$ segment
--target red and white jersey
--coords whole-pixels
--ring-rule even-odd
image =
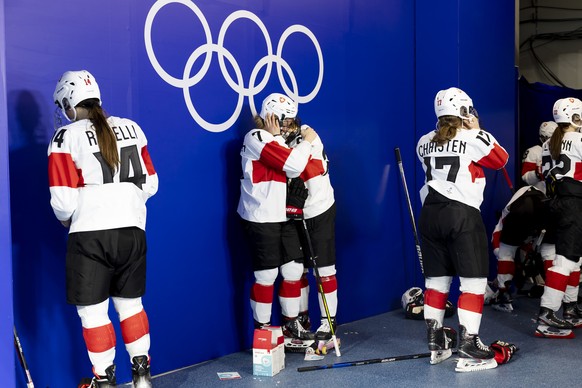
[[[304,181],[308,190],[308,197],[305,203],[303,211],[305,219],[311,219],[327,211],[334,203],[334,191],[330,181],[329,170],[329,161],[325,153],[323,144],[319,136],[312,142],[311,153],[311,157],[300,176]]]
[[[541,190],[535,186],[525,186],[521,188],[517,191],[513,195],[510,200],[502,210],[502,214],[495,227],[492,236],[492,246],[495,254],[497,255],[496,249],[498,251],[500,244],[501,232],[502,232],[505,219],[510,212],[510,206],[519,198],[525,193],[529,191],[532,187],[535,189],[540,191],[545,194],[545,189]]]
[[[242,218],[248,221],[261,223],[266,222],[283,222],[287,220],[286,213],[286,199],[287,177],[297,177],[305,169],[311,153],[311,144],[307,142],[302,142],[292,149],[287,146],[281,135],[274,136],[264,129],[253,129],[245,135],[241,152],[243,176],[241,180],[241,194],[237,211]]]
[[[116,117],[109,117],[108,122],[116,137],[120,163],[119,168],[113,174],[102,158],[97,141],[97,136],[91,122],[86,119],[77,121],[56,130],[48,148],[48,169],[51,198],[50,203],[57,218],[61,221],[71,220],[69,233],[87,231],[104,230],[125,227],[137,227],[145,231],[146,217],[146,200],[158,191],[158,178],[147,148],[147,140],[141,128],[132,120]]]
[[[416,149],[418,157],[422,164],[425,171],[425,184],[420,192],[422,203],[428,193],[429,186],[447,198],[461,202],[473,207],[479,209],[482,202],[485,185],[485,177],[483,168],[500,169],[507,163],[509,156],[505,149],[499,145],[494,136],[483,130],[477,129],[469,130],[461,128],[453,139],[444,144],[440,145],[432,141],[435,131],[429,133],[420,138]]]
[[[560,157],[559,161],[552,160],[549,148],[549,140],[543,144],[542,157],[542,170],[545,176],[549,173],[558,180],[568,177],[582,182],[582,133],[576,132],[566,132],[563,137],[561,147]]]
[[[542,146],[536,145],[531,147],[525,151],[522,160],[522,166],[521,175],[523,182],[529,185],[534,185],[545,192],[545,183],[539,171],[542,161]]]

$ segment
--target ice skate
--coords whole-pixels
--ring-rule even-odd
[[[508,290],[503,289],[499,289],[498,293],[492,298],[490,303],[492,308],[498,311],[511,313],[513,311],[512,300],[511,296]]]
[[[545,307],[541,307],[538,317],[538,326],[535,333],[535,337],[546,338],[550,338],[567,339],[574,338],[574,334],[572,330],[574,326],[569,322],[559,318],[555,315],[555,312],[550,309]]]
[[[437,364],[442,362],[452,356],[452,349],[456,347],[457,343],[457,334],[454,329],[447,327],[443,327],[437,328],[438,322],[433,319],[427,319],[425,321],[427,325],[427,333],[428,345],[431,355],[430,364]]]
[[[132,362],[132,379],[134,388],[152,388],[149,357],[145,355],[141,356],[133,357]]]
[[[285,339],[284,340],[285,351],[293,353],[304,353],[308,347],[313,345],[315,338],[314,333],[305,330],[297,318],[293,319],[287,320],[282,328]]]
[[[578,328],[582,327],[582,311],[579,307],[577,302],[563,302],[563,316],[564,320],[572,324],[574,328]]]
[[[308,311],[304,311],[306,312],[300,312],[298,316],[298,319],[301,324],[305,330],[311,330],[311,323]]]
[[[332,331],[330,327],[329,322],[327,318],[321,318],[321,323],[319,327],[315,333],[316,348],[315,350],[317,354],[327,354],[327,351],[334,348],[334,345],[332,337]],[[337,326],[335,318],[331,318],[333,333],[336,333]],[[336,337],[339,349],[340,343],[340,339]]]
[[[495,360],[495,354],[489,347],[483,344],[478,335],[474,334],[468,334],[465,327],[461,324],[460,329],[460,341],[458,350],[459,358],[456,366],[455,371],[460,372],[468,372],[485,370],[497,367],[497,363]]]
[[[105,370],[106,374],[105,376],[100,376],[96,374],[93,378],[83,378],[77,388],[107,388],[116,387],[115,365],[112,365]]]

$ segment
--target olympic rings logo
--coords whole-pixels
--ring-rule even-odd
[[[293,98],[298,103],[306,103],[312,100],[318,93],[322,83],[324,66],[321,48],[315,36],[307,27],[300,25],[292,25],[284,31],[277,45],[276,53],[274,55],[270,36],[263,22],[253,13],[242,10],[234,12],[227,17],[220,28],[217,43],[213,43],[212,36],[209,25],[201,10],[190,0],[160,0],[154,4],[147,15],[144,31],[145,44],[148,57],[153,67],[159,76],[170,85],[183,90],[184,100],[191,115],[197,123],[206,130],[212,132],[223,132],[232,126],[240,115],[245,97],[248,98],[250,109],[254,116],[257,112],[253,98],[264,89],[271,75],[272,67],[275,62],[279,81],[285,93]],[[153,21],[158,12],[165,6],[172,3],[178,3],[188,7],[198,18],[204,30],[206,43],[194,50],[186,62],[182,77],[178,78],[169,74],[162,68],[155,55],[152,44],[151,33]],[[219,66],[225,80],[232,90],[238,93],[237,105],[231,117],[222,123],[214,124],[203,119],[194,107],[190,94],[190,88],[200,82],[206,74],[210,66],[214,52],[217,53]],[[245,87],[241,70],[234,56],[223,45],[228,28],[237,19],[248,19],[256,24],[263,33],[267,50],[267,54],[256,63],[251,73],[248,85]],[[312,42],[317,52],[319,67],[319,72],[316,84],[311,92],[300,96],[296,77],[290,66],[281,56],[284,45],[288,37],[295,33],[301,33],[307,36]],[[197,73],[190,76],[194,64],[201,55],[205,55],[204,62]],[[236,81],[232,79],[226,67],[225,58],[230,63],[236,76]],[[266,67],[263,79],[255,85],[256,79],[259,72],[263,67]],[[292,84],[292,90],[288,85],[283,75],[283,70],[285,70]]]

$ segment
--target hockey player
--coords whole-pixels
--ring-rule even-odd
[[[66,260],[67,272],[67,302],[76,305],[83,329],[83,334],[95,376],[92,381],[92,387],[112,387],[116,385],[115,367],[114,363],[116,339],[114,328],[108,315],[110,297],[119,316],[122,337],[132,365],[133,383],[135,387],[151,387],[149,347],[150,339],[148,319],[142,304],[146,278],[146,200],[158,191],[158,178],[148,151],[146,135],[136,123],[128,119],[106,115],[101,106],[100,90],[93,76],[86,70],[65,72],[57,83],[52,99],[70,123],[57,129],[48,147],[48,172],[52,207],[57,218],[69,231]]]
[[[550,210],[556,222],[556,257],[552,266],[546,271],[545,288],[541,300],[536,337],[573,338],[573,324],[564,319],[582,319],[582,312],[577,304],[580,275],[580,267],[582,252],[582,220],[580,216],[582,209],[582,176],[579,172],[582,168],[582,134],[577,131],[582,125],[582,101],[575,98],[564,98],[556,101],[553,107],[554,120],[558,125],[549,141],[544,143],[542,154],[542,170],[546,179],[548,193],[551,197]],[[563,320],[555,315],[563,302]]]
[[[521,176],[524,183],[535,186],[545,194],[545,187],[544,178],[541,171],[542,155],[542,144],[546,141],[550,139],[554,131],[557,127],[557,124],[553,121],[542,122],[539,128],[539,135],[540,145],[533,146],[526,150],[522,159],[522,165]]]
[[[313,264],[309,258],[309,254],[317,256],[318,270],[334,334],[337,328],[336,317],[338,304],[336,271],[335,234],[335,218],[336,210],[334,193],[329,174],[329,162],[321,139],[318,135],[311,145],[311,157],[299,178],[304,182],[308,190],[308,195],[301,215],[305,220],[314,251],[306,255],[304,264],[306,268],[305,272],[301,279],[302,284],[300,316],[305,326],[310,327],[308,308],[309,283],[306,277],[307,268],[311,268]],[[315,336],[318,343],[318,350],[326,351],[327,347],[331,346],[332,333],[321,294],[318,295],[320,314],[320,325],[316,331]],[[295,147],[303,141],[299,129],[300,121],[296,118],[282,126],[282,135],[291,147]],[[309,246],[303,238],[303,247]],[[310,128],[306,124],[300,128]]]
[[[424,315],[427,326],[428,347],[431,352],[431,364],[439,363],[451,356],[456,337],[454,330],[442,327],[452,276],[459,275],[461,295],[458,300],[459,336],[457,371],[462,372],[490,369],[497,366],[492,349],[482,343],[478,335],[481,321],[489,264],[487,236],[479,209],[482,201],[485,182],[483,168],[500,169],[507,163],[508,155],[491,134],[479,128],[479,122],[469,96],[457,87],[438,91],[434,101],[435,112],[438,119],[437,128],[421,137],[417,145],[417,155],[425,171],[426,179],[420,193],[423,204],[419,220],[419,227],[424,261],[425,287]]]
[[[297,177],[305,168],[311,153],[311,145],[318,135],[310,127],[302,130],[303,142],[292,149],[287,146],[281,134],[281,125],[285,120],[296,118],[297,106],[293,100],[283,94],[270,94],[263,102],[260,114],[254,117],[256,127],[246,134],[241,152],[243,176],[241,180],[241,194],[237,212],[242,219],[251,249],[255,279],[251,292],[250,301],[256,328],[270,325],[275,281],[280,271],[283,278],[279,292],[279,299],[282,313],[284,317],[283,330],[286,337],[302,340],[314,340],[314,334],[305,329],[298,320],[301,285],[300,280],[304,270],[302,250],[297,229],[293,220],[288,220],[286,212],[287,177]]]
[[[494,230],[492,237],[492,245],[498,261],[496,282],[498,288],[497,293],[491,301],[492,307],[497,310],[507,312],[513,311],[512,301],[509,288],[515,274],[515,255],[519,247],[528,240],[536,239],[543,234],[539,252],[543,261],[544,269],[550,268],[555,257],[554,229],[550,221],[548,205],[548,200],[545,194],[545,185],[542,185],[544,191],[536,186],[525,186],[518,190],[503,209],[502,214]]]

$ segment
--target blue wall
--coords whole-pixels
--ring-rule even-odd
[[[13,315],[12,292],[12,275],[10,219],[9,174],[8,141],[6,99],[6,74],[5,70],[6,66],[4,29],[0,27],[0,361],[0,376],[7,378],[3,382],[8,388],[15,385],[14,361],[15,355],[12,337]],[[0,0],[0,26],[4,26],[4,1]]]
[[[55,0],[43,6],[32,0],[6,0],[7,77],[14,287],[14,318],[24,342],[35,382],[40,386],[71,387],[91,371],[75,309],[65,303],[64,263],[66,234],[50,210],[46,171],[46,145],[53,131],[52,91],[60,74],[66,70],[87,68],[101,85],[104,108],[111,114],[132,117],[148,134],[150,151],[160,178],[160,192],[148,202],[148,289],[144,301],[151,325],[153,373],[157,374],[251,347],[252,318],[248,298],[252,277],[249,257],[236,212],[239,193],[240,161],[239,152],[243,135],[251,127],[251,112],[269,92],[296,88],[300,98],[299,116],[321,135],[331,162],[331,178],[336,190],[339,299],[338,321],[348,322],[398,308],[403,290],[422,283],[393,149],[400,146],[416,210],[422,174],[413,152],[417,138],[434,126],[433,97],[438,90],[456,84],[468,90],[493,134],[512,152],[510,131],[502,133],[501,124],[511,129],[514,118],[514,77],[512,44],[514,11],[503,1],[475,0],[469,10],[459,9],[458,1],[450,2],[451,9],[423,0],[314,1],[300,0],[283,5],[268,1],[197,0],[193,1],[105,1],[83,7],[64,0]],[[120,382],[130,380],[127,357],[119,334],[117,358]],[[484,48],[473,53],[477,60],[469,60],[461,49],[468,42]],[[283,70],[265,67],[268,47]],[[499,32],[482,32],[494,13]],[[298,25],[284,41],[280,56],[277,49],[287,28]],[[478,27],[460,28],[458,18],[461,11],[465,20]],[[316,293],[312,292],[312,319],[317,317]],[[194,57],[205,50],[214,53],[207,64],[204,55]],[[216,51],[226,56],[222,71]],[[440,48],[452,54],[443,60]],[[496,55],[484,56],[494,46]]]

